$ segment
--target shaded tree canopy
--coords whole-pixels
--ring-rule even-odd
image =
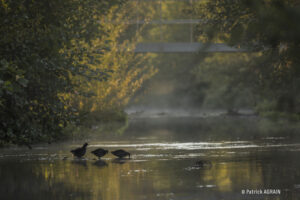
[[[0,140],[20,144],[29,144],[33,142],[43,140],[50,141],[56,138],[69,121],[75,121],[78,111],[69,104],[69,100],[62,95],[77,93],[76,88],[80,87],[70,77],[79,75],[83,79],[90,79],[103,80],[108,77],[108,72],[95,69],[79,61],[86,57],[84,48],[78,44],[82,41],[88,43],[101,35],[106,34],[98,20],[100,16],[106,13],[110,7],[122,1],[116,0],[112,1],[76,0],[53,1],[15,0],[2,0],[0,4],[0,98]],[[96,62],[91,57],[89,63]]]
[[[270,101],[275,101],[274,109],[281,111],[296,112],[300,112],[299,103],[300,69],[300,62],[298,54],[300,50],[300,26],[299,22],[300,14],[300,6],[298,1],[293,0],[211,0],[204,3],[200,3],[192,9],[198,16],[199,19],[207,19],[198,25],[197,32],[200,40],[215,42],[224,42],[236,47],[247,48],[251,51],[257,52],[261,55],[244,65],[248,65],[247,76],[251,76],[252,84],[255,92],[259,94],[261,97]],[[249,77],[245,80],[249,81]]]

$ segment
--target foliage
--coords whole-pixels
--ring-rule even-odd
[[[225,108],[229,111],[236,111],[240,108],[249,108],[253,107],[254,99],[252,88],[252,82],[253,78],[251,75],[250,70],[245,63],[250,62],[250,60],[256,57],[258,55],[254,54],[250,55],[246,53],[231,54],[221,53],[216,53],[212,55],[206,56],[203,60],[193,71],[196,77],[194,83],[196,85],[200,83],[204,84],[205,82],[208,87],[204,89],[205,98],[203,106],[207,108]]]
[[[109,110],[105,111],[97,112],[92,112],[82,116],[80,121],[80,125],[69,124],[63,131],[62,135],[61,135],[60,139],[65,140],[70,140],[68,139],[77,140],[87,140],[97,139],[105,137],[109,138],[121,135],[128,127],[128,120],[127,115],[124,111]]]
[[[63,128],[70,122],[75,121],[78,115],[78,110],[71,103],[68,95],[78,94],[79,83],[75,80],[74,76],[83,81],[92,80],[99,81],[107,79],[109,73],[80,61],[88,59],[85,48],[80,43],[90,44],[102,35],[110,33],[105,31],[97,18],[104,15],[114,4],[121,3],[117,0],[113,1],[75,0],[55,1],[11,0],[2,0],[0,4],[0,84],[0,140],[17,144],[28,144],[43,140],[50,141],[57,138]],[[89,58],[91,64],[97,62]],[[88,95],[84,92],[79,95]]]
[[[298,1],[292,0],[233,0],[211,0],[204,3],[200,3],[194,7],[194,12],[198,14],[198,18],[207,19],[199,24],[197,32],[200,41],[224,42],[234,46],[260,52],[260,56],[250,63],[245,63],[251,76],[256,78],[251,80],[255,89],[255,94],[257,94],[263,99],[270,101],[277,101],[273,109],[281,111],[294,112],[299,112],[299,94],[300,80],[299,78],[300,72],[299,68],[300,62],[298,54],[300,46],[300,38],[299,37],[300,27],[298,22],[300,14],[300,9]]]
[[[101,30],[106,33],[95,39],[89,44],[83,41],[79,44],[87,49],[86,53],[90,59],[91,56],[98,63],[90,65],[89,59],[82,60],[81,63],[88,65],[109,75],[105,80],[105,82],[100,82],[96,80],[90,80],[86,81],[81,79],[81,77],[75,77],[81,94],[83,91],[89,95],[85,96],[74,94],[69,96],[71,103],[82,113],[94,112],[98,113],[102,112],[107,113],[113,110],[117,113],[121,112],[128,103],[131,98],[147,79],[151,77],[156,73],[156,69],[150,63],[151,58],[149,54],[136,54],[129,49],[133,50],[139,37],[139,33],[143,27],[140,27],[131,38],[123,39],[123,36],[131,25],[124,23],[125,19],[129,21],[132,17],[133,9],[136,7],[130,2],[121,7],[119,6],[115,6],[110,9],[105,16],[101,16],[100,21],[105,22]],[[110,114],[105,118],[109,119]],[[100,52],[100,57],[98,52]]]

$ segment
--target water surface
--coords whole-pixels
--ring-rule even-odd
[[[215,117],[209,118],[197,117],[168,117],[162,116],[153,118],[132,118],[128,128],[123,135],[108,134],[95,139],[90,139],[51,145],[37,145],[31,150],[24,148],[16,148],[2,149],[0,156],[0,199],[92,199],[115,200],[135,200],[150,199],[165,200],[238,199],[300,199],[300,143],[297,136],[297,129],[290,125],[286,127],[278,122],[263,122],[255,117]],[[101,160],[98,160],[89,152],[99,147],[111,150],[120,148],[128,150],[132,155],[130,159],[116,159],[110,153]],[[86,140],[89,144],[88,151],[84,159],[74,159],[68,150],[82,145]],[[242,191],[249,189],[277,189],[282,194],[242,194]],[[200,160],[210,161],[211,165],[199,166],[195,164]]]

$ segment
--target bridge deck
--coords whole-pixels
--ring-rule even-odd
[[[236,48],[228,46],[224,44],[219,43],[213,44],[193,43],[138,43],[134,51],[134,52],[139,53],[146,53],[150,52],[155,53],[183,53],[204,52],[245,52],[246,50],[244,49]]]
[[[167,19],[149,20],[144,20],[140,19],[142,20],[125,20],[120,22],[114,21],[108,21],[102,20],[104,21],[98,21],[102,24],[138,24],[162,24],[166,25],[181,24],[197,24],[201,22],[207,22],[210,20],[204,19],[173,19],[165,20]]]

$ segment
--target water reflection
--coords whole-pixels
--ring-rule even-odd
[[[283,199],[296,200],[300,198],[300,159],[299,161],[300,144],[293,140],[285,140],[272,138],[259,140],[248,140],[220,139],[215,141],[195,139],[197,137],[192,137],[191,141],[179,140],[176,131],[170,128],[168,134],[173,134],[173,138],[155,140],[156,135],[161,135],[147,125],[148,131],[137,140],[107,141],[93,141],[87,150],[87,153],[83,159],[72,159],[69,150],[75,145],[65,144],[54,148],[48,147],[34,149],[30,151],[22,149],[2,150],[0,158],[0,199],[78,199],[131,200],[154,199],[152,200],[171,199],[177,200],[181,199],[196,200],[223,199],[227,200],[238,199]],[[120,147],[124,148],[133,154],[131,159],[126,158],[120,159],[114,157],[110,154],[96,161],[90,152],[99,146],[105,147],[110,151]],[[281,195],[267,195],[245,196],[240,193],[244,189],[281,189]],[[202,160],[209,161],[210,165],[199,166],[195,163]],[[199,130],[188,127],[186,129],[195,133]],[[186,126],[199,127],[191,122]],[[149,134],[150,129],[155,133]],[[136,130],[131,127],[131,131]],[[152,138],[150,142],[147,138]],[[193,133],[187,132],[188,135]],[[142,130],[141,126],[138,130]]]
[[[80,165],[84,167],[87,167],[87,161],[84,159],[79,159],[75,158],[77,159],[72,160],[72,164]]]
[[[129,158],[116,158],[112,160],[112,163],[123,164],[129,161],[131,159]]]
[[[224,199],[243,198],[240,193],[242,189],[272,188],[281,190],[283,194],[275,198],[280,199],[298,199],[299,195],[300,175],[299,171],[300,163],[295,152],[283,152],[273,151],[262,152],[250,151],[248,156],[244,158],[237,153],[226,157],[214,158],[210,158],[211,162],[211,166],[207,167],[196,166],[197,158],[187,158],[175,159],[170,151],[170,159],[166,160],[160,160],[154,157],[144,157],[145,162],[137,162],[133,159],[117,159],[109,158],[105,160],[80,159],[68,160],[57,159],[52,163],[46,161],[33,161],[21,162],[13,159],[8,162],[1,161],[0,169],[1,199],[18,199],[18,197],[28,197],[28,199],[67,199],[71,198],[80,199],[104,199],[108,200],[137,199],[213,199],[217,196]],[[270,198],[267,196],[260,196],[264,199]],[[277,158],[272,158],[275,153]]]
[[[109,165],[104,161],[100,159],[100,160],[95,161],[93,164],[94,165],[98,167],[104,167]]]

